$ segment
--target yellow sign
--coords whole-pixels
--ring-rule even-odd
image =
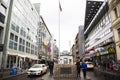
[[[96,56],[100,56],[100,53],[98,52],[96,52]]]
[[[111,53],[115,53],[115,48],[114,47],[110,47],[109,49],[108,47],[108,52]]]

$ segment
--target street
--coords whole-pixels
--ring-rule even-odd
[[[27,76],[27,74],[24,75],[22,75],[16,78],[16,80],[63,80],[63,79],[55,79],[52,76],[49,76],[49,72],[46,73],[47,73],[40,76],[31,76],[29,77]],[[94,76],[94,72],[93,71],[89,71],[87,72],[87,80],[101,80],[98,78]],[[82,72],[81,72],[81,80],[84,80],[84,78],[83,79]],[[67,80],[73,80],[73,79],[67,79]],[[77,80],[80,80],[80,78],[78,79]],[[14,80],[13,78],[12,80]],[[66,80],[66,79],[65,79]],[[75,79],[76,80],[76,79]]]

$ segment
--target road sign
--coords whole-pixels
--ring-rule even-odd
[[[5,45],[1,44],[0,45],[0,52],[4,51],[3,50],[3,46]]]

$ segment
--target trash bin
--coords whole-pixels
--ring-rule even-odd
[[[17,68],[11,68],[10,71],[10,75],[16,75],[17,73]]]

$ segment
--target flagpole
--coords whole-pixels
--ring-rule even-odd
[[[59,29],[58,27],[59,40],[59,64],[60,62],[60,10],[59,8],[58,11],[58,25]],[[60,0],[59,0],[58,4],[59,2],[59,7],[60,9]]]

